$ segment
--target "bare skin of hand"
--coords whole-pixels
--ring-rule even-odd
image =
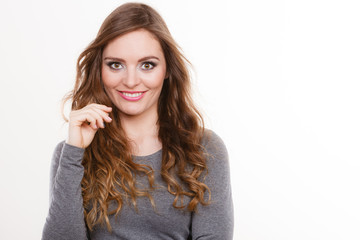
[[[74,110],[70,112],[69,119],[69,131],[68,138],[65,143],[81,148],[85,148],[89,146],[99,128],[105,128],[104,122],[109,123],[113,120],[109,117],[109,114],[113,109],[104,105],[98,104],[90,104],[79,110]]]

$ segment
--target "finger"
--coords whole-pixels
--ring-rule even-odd
[[[88,109],[83,109],[75,111],[74,111],[70,113],[70,125],[76,126],[80,126],[84,124],[85,123],[89,124],[93,129],[97,129],[98,127],[96,123],[97,122],[96,115],[98,115],[94,112]]]
[[[83,119],[82,124],[86,124],[90,126],[93,130],[97,130],[98,128],[97,121],[98,120],[89,113],[84,113],[82,117],[83,117]]]
[[[109,107],[105,105],[101,104],[97,104],[93,103],[94,104],[87,105],[91,108],[94,107],[98,109],[100,109],[106,112],[110,112],[112,111],[112,107]]]
[[[111,122],[113,120],[109,117],[109,113],[106,112],[100,109],[96,108],[92,109],[98,114],[100,115],[103,121],[107,122]]]
[[[87,110],[87,114],[91,115],[92,118],[95,119],[95,126],[99,128],[103,128],[105,127],[103,118],[101,114],[102,113],[99,113],[97,109],[92,108]]]
[[[96,104],[91,104],[81,109],[72,111],[69,116],[70,122],[71,125],[75,125],[79,126],[83,124],[86,121],[90,123],[91,123],[92,128],[97,128],[99,127],[104,128],[104,121],[109,122],[113,121],[112,120],[109,116],[109,111],[111,111],[111,108],[104,105]]]
[[[111,122],[112,120],[109,116],[109,110],[111,110],[111,108],[107,107],[104,105],[94,104],[90,104],[83,110],[89,112],[96,114],[97,114],[103,119],[99,119],[98,116],[94,115],[92,115],[98,119],[99,126],[103,126],[103,122]]]

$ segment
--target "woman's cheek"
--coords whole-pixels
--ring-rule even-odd
[[[110,88],[114,87],[118,84],[119,76],[109,71],[103,69],[102,74],[102,80],[106,88]]]
[[[162,86],[165,76],[163,72],[155,72],[143,78],[145,85],[146,85],[151,88],[157,88]]]

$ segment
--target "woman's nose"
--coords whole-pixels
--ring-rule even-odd
[[[128,70],[127,68],[127,73],[124,79],[123,84],[129,88],[135,88],[140,82],[139,74],[137,72],[136,68],[129,68]]]

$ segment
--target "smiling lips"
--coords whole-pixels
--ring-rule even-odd
[[[131,101],[137,101],[139,100],[145,95],[146,91],[131,91],[133,92],[127,91],[119,91],[120,96],[126,100]]]

